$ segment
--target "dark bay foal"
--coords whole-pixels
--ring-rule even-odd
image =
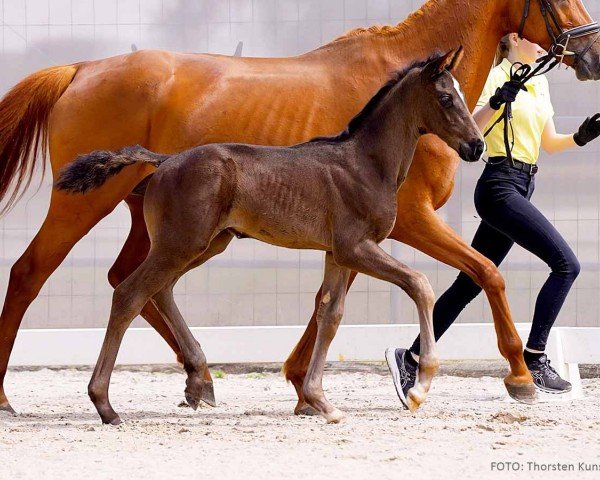
[[[482,139],[450,72],[459,59],[460,51],[452,51],[412,66],[398,74],[379,91],[338,137],[318,138],[292,147],[269,147],[238,144],[216,144],[199,147],[172,156],[155,154],[136,145],[116,152],[99,151],[80,157],[63,171],[55,186],[79,194],[98,187],[127,165],[143,161],[160,167],[149,181],[145,192],[144,213],[152,243],[148,258],[115,290],[107,333],[88,391],[104,423],[121,422],[109,402],[108,391],[110,378],[124,332],[150,298],[164,315],[181,347],[187,374],[186,399],[192,407],[212,396],[212,385],[202,379],[207,360],[178,310],[173,297],[173,285],[186,272],[224,250],[234,236],[250,237],[283,247],[319,249],[326,252],[323,294],[318,313],[318,336],[302,391],[307,402],[330,422],[339,422],[344,415],[324,397],[322,378],[327,351],[342,318],[346,287],[351,269],[397,284],[413,299],[418,309],[422,342],[418,381],[407,397],[413,410],[424,401],[438,366],[432,325],[433,291],[426,277],[397,261],[378,246],[395,224],[396,194],[408,172],[419,135],[434,132],[467,161],[477,161],[484,150]]]

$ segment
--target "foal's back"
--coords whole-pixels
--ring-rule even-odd
[[[289,147],[254,146],[238,144],[217,144],[198,147],[171,158],[159,168],[150,182],[146,191],[145,210],[146,219],[151,236],[163,238],[174,231],[194,230],[192,237],[199,234],[199,230],[212,232],[230,229],[240,235],[251,237],[276,245],[293,248],[331,250],[333,221],[343,222],[344,215],[355,222],[357,213],[374,215],[373,190],[364,186],[369,182],[368,173],[357,165],[355,152],[351,142],[316,141]],[[391,189],[390,196],[393,202],[395,192]],[[190,243],[198,241],[189,237]]]

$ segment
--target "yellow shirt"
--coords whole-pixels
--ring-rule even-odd
[[[531,164],[536,163],[540,150],[542,133],[548,120],[553,117],[554,113],[550,97],[548,82],[545,75],[534,77],[526,83],[527,92],[521,90],[512,105],[513,118],[512,123],[513,129],[509,129],[509,139],[512,145],[512,133],[514,130],[514,147],[512,151],[513,158]],[[498,88],[510,79],[511,63],[505,58],[501,64],[492,69],[487,80],[477,106],[485,106]],[[506,156],[506,149],[504,143],[503,122],[499,122],[486,138],[487,153],[490,157],[499,156]],[[496,121],[503,111],[503,106],[494,115],[485,127],[484,132]]]

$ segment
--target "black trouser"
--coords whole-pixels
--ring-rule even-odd
[[[580,269],[579,262],[570,247],[556,229],[530,201],[535,185],[534,177],[503,164],[498,166],[487,165],[477,184],[475,192],[475,206],[482,220],[471,246],[499,266],[515,242],[541,259],[550,267],[551,271],[537,298],[531,330],[527,344],[527,348],[544,351],[550,330]],[[460,273],[454,283],[436,302],[433,313],[434,331],[436,340],[440,338],[467,305],[482,291],[465,273]],[[410,349],[415,354],[419,354],[420,344],[418,336]]]

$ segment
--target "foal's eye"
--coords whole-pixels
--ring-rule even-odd
[[[452,96],[448,94],[445,94],[440,96],[440,101],[441,105],[445,108],[451,108],[453,105],[453,101]]]

